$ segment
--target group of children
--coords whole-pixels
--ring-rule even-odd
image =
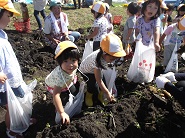
[[[156,51],[160,51],[162,42],[165,36],[167,36],[164,43],[165,47],[168,47],[171,51],[174,47],[174,43],[181,42],[182,38],[179,39],[178,32],[185,30],[182,24],[182,19],[181,18],[175,23],[170,24],[160,37],[160,34],[161,21],[159,17],[162,4],[160,0],[148,0],[143,3],[141,9],[141,15],[137,18],[138,10],[138,4],[133,2],[128,5],[127,12],[129,16],[124,28],[123,42],[118,36],[113,33],[113,27],[111,24],[111,14],[105,11],[109,11],[109,6],[102,2],[97,2],[92,5],[91,10],[94,17],[94,22],[92,28],[92,32],[87,36],[87,40],[93,38],[93,52],[84,59],[79,66],[80,54],[77,46],[72,41],[63,41],[58,44],[55,50],[55,58],[59,65],[46,77],[45,81],[47,89],[53,96],[53,101],[57,112],[60,118],[62,124],[70,124],[70,116],[65,112],[65,107],[69,100],[69,94],[76,96],[79,91],[80,85],[76,74],[79,69],[85,81],[88,77],[87,86],[87,91],[85,97],[85,102],[86,106],[93,106],[98,99],[103,105],[104,101],[103,95],[107,98],[109,102],[116,102],[114,95],[109,90],[106,85],[102,71],[108,69],[108,63],[114,63],[129,54],[125,52],[129,44],[131,45],[135,42],[141,40],[144,46],[149,46],[152,39]],[[9,47],[2,46],[4,53],[0,54],[1,71],[0,76],[1,85],[0,90],[0,105],[6,105],[8,112],[8,107],[6,99],[6,90],[4,87],[6,81],[11,82],[10,84],[14,92],[17,97],[24,97],[24,93],[19,83],[23,81],[22,78],[19,65],[11,46],[7,39],[7,34],[1,29],[4,29],[10,21],[10,17],[19,13],[12,7],[4,6],[8,4],[12,4],[10,1],[6,0],[6,2],[0,0],[0,37],[4,43],[8,44]],[[6,120],[5,120],[7,127],[7,133],[9,137],[23,137],[21,133],[12,132],[9,128],[10,124],[9,115],[7,111]],[[14,69],[14,68],[18,69],[18,76]],[[168,63],[168,58],[165,56],[166,63]],[[179,17],[183,16],[179,10]],[[12,67],[12,61],[15,61],[13,65]],[[126,47],[124,51],[123,45]],[[170,44],[172,48],[169,48]]]

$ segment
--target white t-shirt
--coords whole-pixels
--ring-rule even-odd
[[[93,37],[93,41],[102,41],[100,40],[104,37],[103,36],[107,34],[108,23],[107,19],[103,16],[100,17],[94,20],[93,26],[91,27],[98,27],[99,29],[98,34],[97,35]]]
[[[177,27],[177,23],[175,23],[170,25],[169,25],[165,31],[164,33],[166,36],[166,38],[164,42],[164,46],[173,45],[177,44],[176,43],[176,41],[178,45],[180,45],[183,39],[183,37],[178,35],[178,34],[180,31]]]
[[[98,54],[100,50],[99,49],[95,51],[85,58],[81,63],[79,68],[83,73],[87,73],[94,74],[94,69],[98,69],[96,61],[97,54]],[[107,62],[102,58],[100,59],[103,66],[103,67],[107,68]]]
[[[45,9],[45,7],[48,2],[48,0],[33,0],[34,10],[41,11],[44,9]]]

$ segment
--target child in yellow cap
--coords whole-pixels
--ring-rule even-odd
[[[9,98],[7,96],[9,91],[7,90],[6,85],[8,85],[9,84],[13,91],[17,99],[21,99],[20,100],[26,96],[27,90],[24,89],[25,85],[26,85],[22,77],[21,69],[15,54],[11,45],[8,40],[7,34],[3,31],[7,26],[10,21],[12,16],[15,15],[20,15],[20,13],[16,10],[15,9],[11,1],[12,0],[0,0],[0,51],[0,105],[6,107],[7,111],[5,115],[5,122],[7,129],[6,134],[7,132],[8,137],[12,138],[10,137],[17,138],[15,137],[23,138],[23,137],[22,133],[27,130],[29,126],[29,121],[27,126],[21,127],[19,126],[22,126],[22,122],[18,120],[10,120],[10,118],[14,118],[15,114],[13,114],[10,108],[10,105],[8,105]],[[19,130],[13,127],[12,125],[16,125],[10,122],[15,122],[21,125],[17,125],[20,127]],[[34,120],[28,117],[27,119],[29,120],[36,121],[34,118]],[[30,115],[32,114],[30,111]],[[23,111],[24,113],[24,108]]]
[[[58,66],[47,76],[45,80],[46,86],[48,91],[53,94],[53,101],[57,112],[56,116],[55,121],[58,125],[60,123],[65,124],[69,124],[70,122],[70,117],[66,112],[64,109],[64,108],[66,104],[69,100],[69,95],[70,93],[74,95],[75,96],[78,92],[79,87],[79,83],[77,81],[77,77],[76,73],[78,68],[78,63],[80,56],[80,54],[78,50],[76,45],[73,42],[69,41],[62,41],[64,42],[60,42],[56,48],[55,53],[55,59],[57,60],[58,64]],[[57,116],[59,116],[59,120],[58,118]]]
[[[88,106],[93,106],[93,99],[97,100],[96,99],[98,98],[101,103],[104,104],[104,100],[102,98],[102,93],[105,94],[105,95],[109,101],[114,101],[114,96],[111,94],[103,81],[102,76],[102,70],[108,68],[108,63],[112,63],[116,60],[126,55],[125,51],[123,50],[122,43],[119,37],[114,34],[109,33],[106,37],[102,39],[100,45],[100,49],[97,50],[92,53],[88,56],[81,62],[79,70],[80,69],[89,79],[89,81],[87,81],[87,90],[85,98],[85,104]],[[99,87],[101,89],[101,93],[99,89]]]

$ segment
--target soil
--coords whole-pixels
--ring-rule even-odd
[[[42,37],[40,38],[37,32],[27,33],[19,33],[15,31],[5,30],[8,34],[10,43],[11,43],[21,66],[23,76],[25,81],[29,82],[37,77],[38,83],[33,92],[34,96],[33,103],[33,112],[32,116],[37,119],[37,123],[29,127],[29,128],[24,134],[24,138],[98,138],[123,138],[121,137],[130,138],[181,138],[185,137],[185,110],[174,98],[162,98],[153,83],[145,84],[146,85],[130,83],[125,76],[131,61],[131,59],[126,60],[122,65],[118,67],[118,77],[116,80],[116,84],[118,91],[117,103],[111,104],[111,103],[106,106],[98,104],[91,108],[83,106],[82,113],[76,116],[71,119],[71,124],[66,126],[64,125],[56,125],[54,121],[55,115],[55,109],[52,100],[52,96],[45,90],[44,79],[50,71],[54,69],[57,65],[53,57],[52,50],[44,44]],[[6,128],[4,120],[5,108],[0,106],[0,137],[7,138],[6,133],[5,134]],[[83,51],[85,42],[83,36],[77,44],[79,47],[80,51]],[[184,72],[184,63],[179,61],[180,72]],[[156,68],[156,76],[161,73],[161,65]],[[162,54],[158,53],[157,60],[160,64],[162,58]],[[79,28],[79,30],[83,34],[84,30]],[[46,96],[46,100],[43,100],[44,93]]]

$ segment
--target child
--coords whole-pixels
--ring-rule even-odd
[[[24,22],[28,22],[29,18],[29,14],[27,6],[27,4],[23,2],[21,2],[20,5],[21,9],[20,7],[22,13],[22,17]]]
[[[167,4],[168,10],[167,8],[166,14],[168,15],[167,22],[167,26],[171,25],[172,23],[172,19],[171,15],[174,9],[174,6],[171,4]]]
[[[109,11],[110,7],[108,3],[105,3],[106,11],[105,10],[105,15],[104,15],[108,21],[108,24],[107,33],[113,32],[112,18],[112,15]]]
[[[87,90],[85,98],[85,104],[88,106],[93,106],[93,99],[97,99],[98,98],[100,102],[104,105],[104,100],[102,96],[104,93],[109,101],[113,101],[115,100],[114,97],[109,91],[102,79],[102,70],[108,68],[108,63],[112,63],[116,60],[126,55],[125,51],[123,50],[122,43],[118,36],[114,35],[116,34],[108,33],[105,38],[103,38],[100,44],[100,49],[97,50],[92,53],[88,56],[82,61],[79,69],[89,78],[89,81],[87,83]],[[99,90],[99,86],[100,88],[102,90]]]
[[[13,137],[17,138],[18,137],[23,138],[23,137],[22,133],[13,132],[11,128],[10,117],[7,96],[7,91],[5,83],[5,81],[9,84],[13,91],[16,97],[22,98],[25,96],[25,92],[23,87],[24,81],[22,77],[21,69],[15,54],[11,45],[8,40],[7,34],[3,31],[10,21],[11,17],[14,15],[20,15],[20,13],[14,9],[14,7],[11,1],[12,0],[0,0],[0,47],[0,106],[5,106],[7,110],[6,114],[5,115],[5,122],[7,129],[7,131],[6,132],[9,137]],[[20,123],[20,126],[22,126],[22,122],[20,120],[20,122],[16,120],[18,122],[16,123]],[[15,120],[11,120],[14,121],[16,121]],[[31,120],[34,121],[36,120]],[[24,130],[19,130],[22,131]]]
[[[180,4],[177,8],[177,14],[173,22],[174,23],[178,22],[180,19],[180,18],[184,16],[185,12],[185,4]]]
[[[61,119],[62,124],[68,124],[70,123],[70,119],[69,116],[64,109],[65,106],[69,99],[69,92],[70,92],[74,95],[76,95],[78,93],[78,89],[79,85],[77,82],[77,78],[76,74],[78,66],[78,63],[80,56],[79,52],[76,45],[73,42],[69,41],[64,41],[59,43],[55,51],[55,58],[57,61],[59,65],[46,77],[45,82],[47,86],[48,91],[53,94],[53,100],[56,110],[59,114]],[[55,119],[56,123],[60,123],[61,122],[57,122]]]
[[[128,5],[127,10],[127,15],[129,16],[125,24],[123,34],[123,40],[122,38],[123,45],[127,54],[129,54],[129,52],[130,51],[132,51],[131,48],[130,46],[130,48],[128,52],[127,48],[129,44],[131,47],[132,46],[135,40],[135,29],[134,29],[136,21],[136,17],[135,15],[138,11],[138,7],[137,3],[132,2]]]
[[[136,25],[135,33],[137,38],[138,39],[142,38],[142,43],[147,46],[149,46],[150,42],[152,38],[153,37],[155,49],[156,51],[160,51],[159,39],[160,35],[160,19],[158,18],[160,14],[160,6],[161,4],[159,0],[149,0],[145,2],[144,2],[142,6],[143,6],[142,9],[141,14],[142,12],[143,16],[137,20]]]
[[[39,26],[38,30],[42,30],[43,28],[42,27],[42,23],[39,16],[39,12],[42,16],[44,20],[46,16],[45,13],[45,7],[48,1],[49,0],[33,0],[34,10],[34,15],[36,20],[38,24],[38,28]]]
[[[105,4],[103,2],[99,1],[99,2],[94,3],[92,7],[90,6],[92,14],[93,12],[94,18],[95,18],[94,23],[92,27],[93,28],[91,33],[87,36],[87,39],[89,39],[93,38],[93,51],[94,51],[100,48],[100,42],[103,36],[107,34],[107,30],[108,22],[106,18],[105,19],[104,14],[106,9]]]
[[[168,8],[164,2],[165,1],[162,1],[161,8],[161,13],[159,17],[161,21],[161,22],[160,26],[161,24],[160,31],[160,35],[162,35],[164,31],[164,28],[165,30],[167,26],[166,26],[168,15],[167,13],[166,15],[166,10],[168,10]]]
[[[166,38],[164,42],[164,55],[163,66],[166,67],[171,57],[173,51],[176,44],[177,42],[178,48],[179,48],[183,40],[185,43],[185,36],[179,36],[178,33],[185,30],[184,29],[184,28],[180,25],[184,23],[181,22],[184,21],[184,17],[177,23],[171,24],[171,25],[167,27],[167,28],[163,34],[160,38],[159,45],[160,43],[160,46],[163,41],[166,36]]]

